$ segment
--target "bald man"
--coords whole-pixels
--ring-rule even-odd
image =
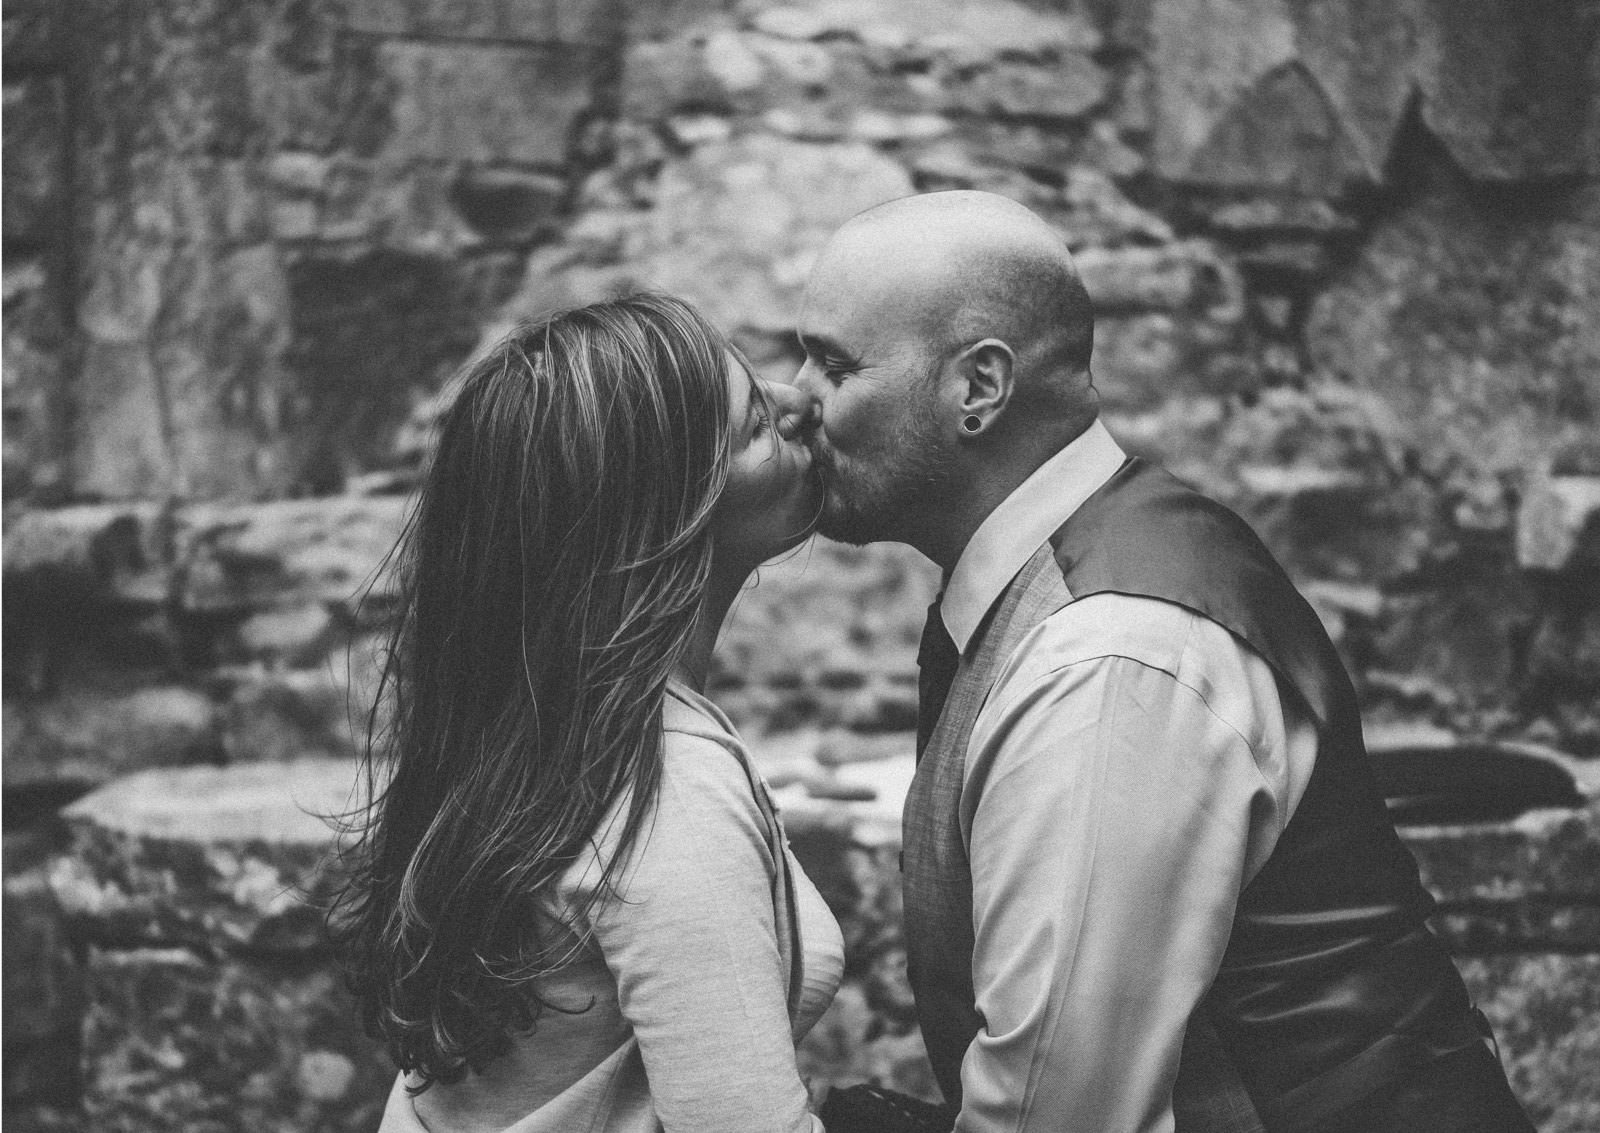
[[[807,287],[798,333],[807,358],[795,382],[821,407],[813,449],[828,482],[822,533],[848,542],[905,541],[939,564],[945,581],[923,635],[918,760],[904,819],[905,924],[912,989],[934,1072],[961,1133],[1266,1129],[1275,1133],[1528,1131],[1457,972],[1424,923],[1433,906],[1389,821],[1365,754],[1352,687],[1319,621],[1244,522],[1144,461],[1128,458],[1097,418],[1090,305],[1060,234],[1023,206],[989,194],[957,191],[905,198],[856,216],[826,244]]]

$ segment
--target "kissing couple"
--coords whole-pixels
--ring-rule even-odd
[[[1122,449],[1098,417],[1091,308],[1061,232],[1019,204],[982,192],[907,196],[857,215],[826,243],[797,320],[805,361],[790,385],[760,381],[725,337],[681,300],[647,293],[568,311],[520,327],[466,372],[396,555],[403,606],[383,674],[387,725],[368,734],[371,799],[333,924],[366,1022],[400,1067],[381,1133],[900,1133],[1158,1133],[1529,1133],[1480,1015],[1427,921],[1433,905],[1390,822],[1366,754],[1353,688],[1319,620],[1239,517]],[[778,810],[733,724],[702,692],[720,625],[754,569],[816,533],[848,542],[903,541],[943,571],[921,644],[916,772],[905,804],[903,878],[909,978],[942,1105],[865,1084],[831,1090],[814,1113],[794,1047],[830,1003],[845,964],[839,927],[788,848]]]

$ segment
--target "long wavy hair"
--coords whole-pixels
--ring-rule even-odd
[[[575,309],[518,328],[467,370],[439,426],[436,450],[392,562],[402,600],[368,727],[364,764],[367,803],[353,815],[348,881],[329,918],[368,1029],[383,1038],[398,1065],[427,1085],[456,1082],[508,1049],[512,1035],[532,1030],[544,1008],[536,981],[574,956],[570,933],[553,932],[538,900],[591,843],[603,818],[627,795],[620,839],[595,895],[611,886],[654,806],[661,770],[661,712],[668,676],[684,652],[706,588],[713,553],[709,522],[731,466],[726,340],[688,305],[670,297],[642,294]],[[548,935],[568,941],[560,956]]]

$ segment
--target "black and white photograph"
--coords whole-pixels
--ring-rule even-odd
[[[3,1115],[8,1133],[1600,1133],[1600,0],[4,0],[3,21],[3,589]]]

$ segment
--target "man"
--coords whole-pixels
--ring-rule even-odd
[[[1092,311],[1062,238],[1027,208],[988,193],[954,192],[903,198],[854,217],[825,246],[809,282],[799,325],[806,360],[795,382],[821,407],[813,448],[828,484],[822,533],[849,542],[906,541],[941,566],[945,584],[923,635],[919,765],[906,803],[904,869],[909,972],[930,1060],[961,1132],[1264,1129],[1274,1132],[1528,1130],[1453,965],[1423,924],[1433,906],[1388,819],[1365,757],[1352,689],[1317,619],[1242,520],[1140,460],[1128,460],[1100,422],[1090,367]]]

